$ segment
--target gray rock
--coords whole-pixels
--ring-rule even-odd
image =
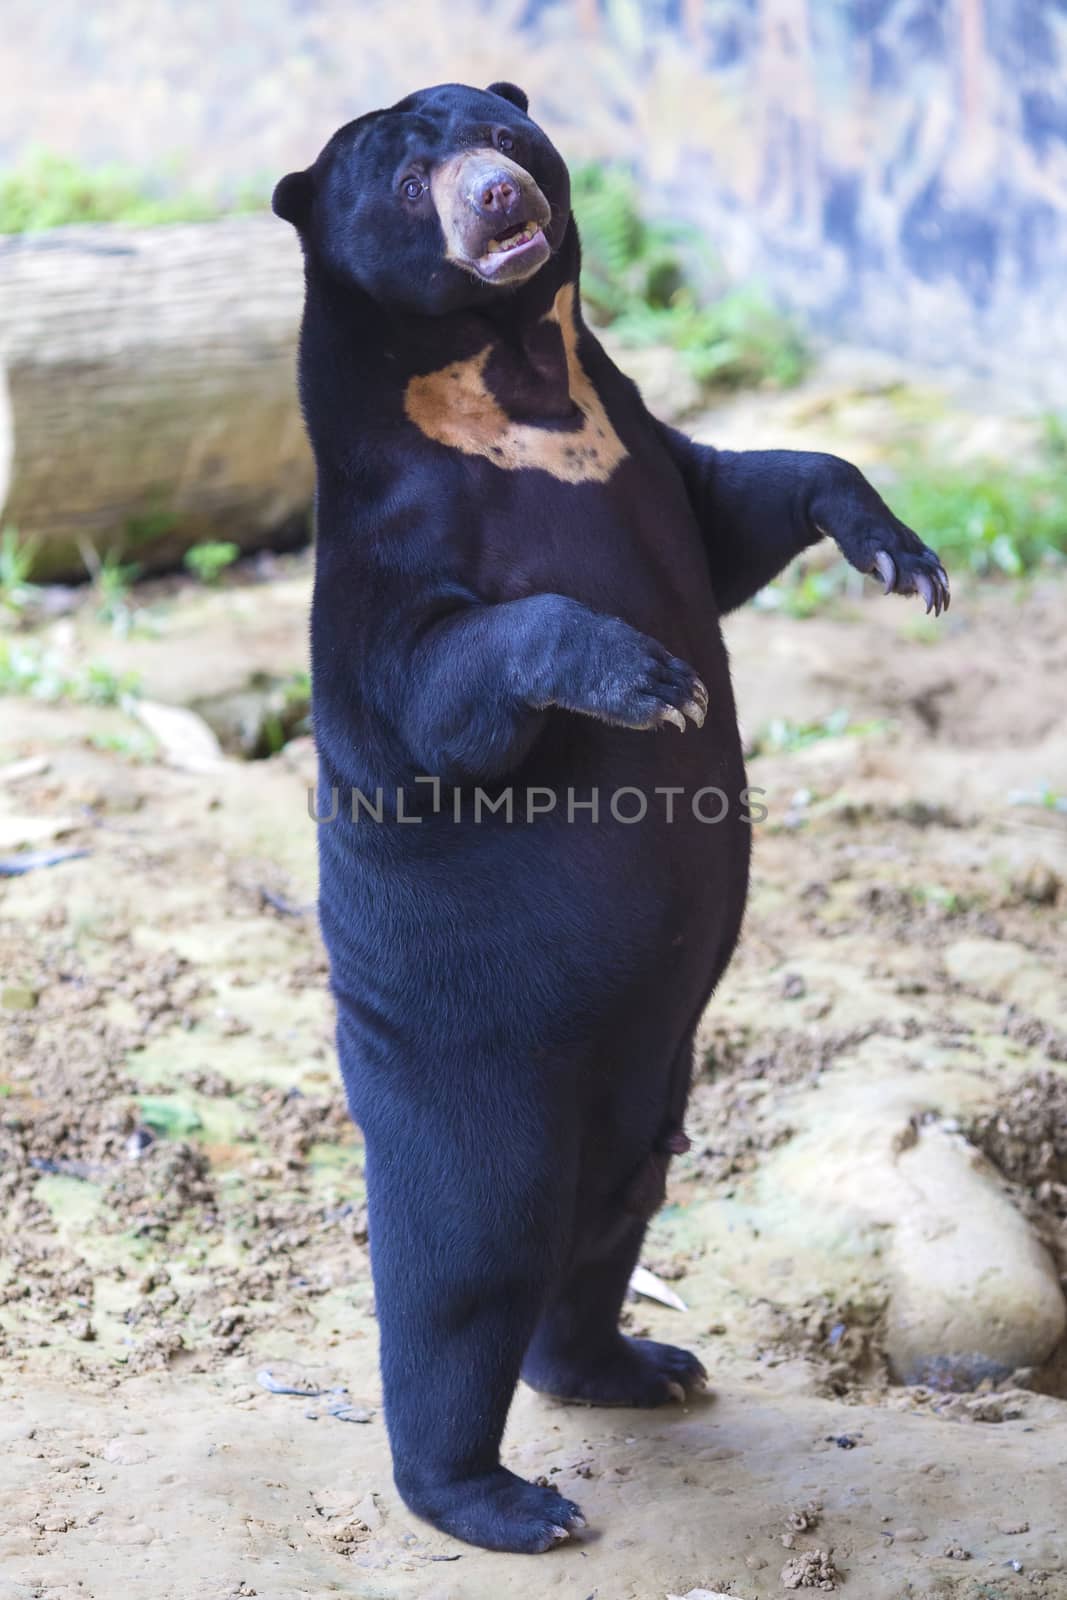
[[[931,1124],[897,1160],[897,1172],[908,1200],[898,1215],[888,1261],[890,1290],[887,1348],[893,1372],[902,1382],[935,1384],[940,1388],[970,1389],[986,1378],[1000,1380],[1021,1366],[1041,1366],[1067,1331],[1067,1307],[1051,1258],[1006,1195],[992,1166],[963,1139]]]

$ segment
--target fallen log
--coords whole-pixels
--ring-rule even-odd
[[[291,231],[269,216],[136,228],[115,224],[77,226],[0,239],[0,523],[36,544],[35,579],[84,576],[83,545],[119,552],[149,569],[172,565],[191,544],[206,540],[230,540],[245,548],[294,544],[307,535],[314,476],[296,397],[295,352],[302,298],[300,250]]]

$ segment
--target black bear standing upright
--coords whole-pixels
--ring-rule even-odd
[[[749,599],[805,547],[828,533],[854,565],[939,611],[949,601],[944,569],[851,465],[825,454],[714,451],[658,423],[582,321],[567,168],[511,84],[480,90],[452,84],[427,89],[342,127],[311,167],[279,182],[273,207],[300,231],[307,269],[299,387],[317,463],[317,563],[312,622],[314,723],[320,762],[320,826],[320,909],[338,1010],[338,1049],[351,1111],[363,1129],[386,1414],[398,1487],[408,1506],[446,1531],[492,1549],[541,1552],[583,1522],[575,1504],[502,1468],[498,1448],[517,1378],[555,1396],[606,1405],[657,1406],[703,1384],[703,1367],[686,1350],[621,1335],[617,1316],[673,1151],[681,1148],[694,1027],[734,948],[745,904],[750,832],[742,757],[719,615]]]

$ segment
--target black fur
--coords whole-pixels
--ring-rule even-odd
[[[363,1129],[386,1412],[398,1487],[411,1508],[460,1538],[496,1549],[537,1552],[580,1524],[576,1506],[503,1470],[497,1452],[518,1375],[550,1394],[597,1403],[655,1407],[703,1382],[703,1368],[688,1352],[621,1336],[617,1317],[684,1115],[694,1026],[732,952],[745,906],[750,836],[741,750],[718,615],[747,599],[825,529],[863,571],[887,551],[899,588],[943,581],[934,556],[896,520],[857,470],[834,457],[783,452],[719,453],[658,424],[574,310],[578,356],[625,453],[606,480],[569,482],[542,465],[510,468],[427,435],[404,408],[408,381],[489,350],[485,377],[498,407],[558,444],[580,427],[558,326],[544,320],[580,269],[565,166],[512,88],[484,92],[448,84],[342,128],[310,169],[279,184],[275,207],[301,229],[308,290],[300,357],[301,396],[318,466],[318,550],[312,624],[314,719],[321,764],[320,816],[339,790],[339,816],[320,828],[322,926],[330,955],[342,1071],[352,1113]],[[412,159],[427,171],[462,147],[497,138],[503,114],[507,140],[552,204],[551,259],[521,288],[493,287],[444,259],[434,209],[407,203],[396,186]],[[648,816],[632,824],[610,814],[609,800],[622,787],[647,797]],[[690,799],[712,785],[728,799],[720,824],[699,820]],[[382,823],[350,814],[351,791],[384,794]],[[515,810],[471,815],[476,790]],[[580,807],[598,790],[600,819]]]
[[[522,89],[511,83],[504,81],[490,84],[488,92],[499,96],[508,101],[525,114],[528,110],[529,103],[528,97]]]

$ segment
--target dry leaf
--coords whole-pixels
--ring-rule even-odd
[[[639,1295],[658,1302],[672,1309],[686,1312],[687,1306],[677,1293],[647,1268],[639,1265],[634,1269],[630,1281],[630,1288]],[[709,1594],[712,1591],[693,1591],[694,1595]]]

